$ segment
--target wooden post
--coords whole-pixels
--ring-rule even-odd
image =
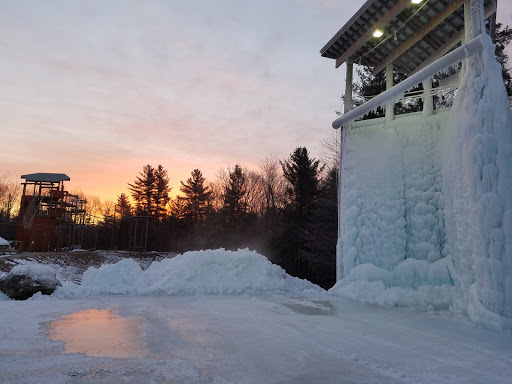
[[[386,90],[391,89],[393,86],[393,63],[389,63],[386,67]],[[394,119],[394,103],[387,103],[386,107],[386,111],[385,118],[386,116],[386,121],[390,121]]]
[[[433,96],[431,95],[432,85],[432,80],[429,78],[422,82],[424,90],[423,99],[423,117],[426,118],[431,115],[432,115],[433,111]]]
[[[352,108],[352,103],[353,81],[353,63],[348,61],[346,63],[346,82],[345,86],[344,107],[344,113],[345,113],[349,112]]]
[[[469,37],[470,19],[470,4],[471,0],[465,0],[464,5],[464,37],[462,40],[462,44],[464,44],[469,41]]]
[[[484,13],[484,9],[482,0],[465,0],[464,5],[464,13],[465,35],[466,42],[473,39],[477,36],[483,32]]]

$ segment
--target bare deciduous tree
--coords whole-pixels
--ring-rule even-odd
[[[4,219],[9,220],[17,215],[19,208],[21,193],[21,184],[13,180],[8,174],[3,174],[5,175],[0,176],[0,218]]]

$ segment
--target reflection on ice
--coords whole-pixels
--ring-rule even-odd
[[[50,323],[48,337],[54,341],[62,341],[66,342],[65,353],[83,353],[89,356],[100,357],[124,358],[145,357],[148,353],[145,336],[146,320],[138,317],[123,318],[118,316],[110,310],[101,310],[89,309],[75,312]]]

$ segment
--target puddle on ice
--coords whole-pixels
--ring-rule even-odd
[[[101,310],[89,309],[79,311],[63,317],[49,323],[48,338],[54,341],[65,341],[65,353],[83,353],[89,356],[98,357],[126,358],[145,357],[148,353],[145,334],[146,330],[146,319],[138,317],[122,318],[110,310]]]

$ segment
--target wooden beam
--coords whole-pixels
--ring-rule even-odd
[[[384,26],[401,12],[405,8],[411,4],[411,0],[401,0],[392,8],[381,18],[373,25],[353,44],[341,55],[336,59],[336,69],[342,64],[368,41],[372,36],[375,29],[380,28]]]
[[[402,44],[399,47],[392,51],[390,55],[375,66],[373,70],[373,75],[378,73],[385,68],[387,64],[393,62],[405,52],[413,46],[427,34],[438,25],[451,14],[464,4],[464,0],[456,0],[447,6],[444,10],[431,20],[427,23],[411,37]]]
[[[443,56],[453,48],[457,44],[461,41],[464,35],[464,29],[461,29],[447,41],[432,55],[420,65],[413,70],[409,75],[409,76],[414,74],[418,72],[438,59]]]
[[[465,34],[465,29],[463,28],[459,31],[448,40],[432,55],[420,65],[412,71],[409,75],[410,76],[418,72],[438,59],[443,56],[447,53],[457,44],[462,41]],[[486,7],[484,13],[484,18],[486,19],[496,13],[496,3],[492,0],[491,4]]]

